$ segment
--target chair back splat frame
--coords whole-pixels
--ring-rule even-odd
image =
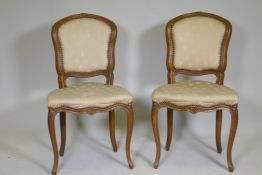
[[[181,15],[172,19],[167,23],[165,32],[166,36],[167,50],[166,66],[168,71],[167,78],[168,84],[176,84],[176,75],[180,74],[196,76],[212,74],[216,76],[216,84],[223,86],[224,76],[227,64],[227,52],[230,40],[232,29],[232,27],[229,21],[217,15],[203,12],[194,12]],[[203,64],[201,61],[195,62],[199,67],[190,64],[195,60],[190,60],[188,65],[180,63],[186,57],[182,57],[179,61],[179,55],[186,47],[176,45],[175,38],[179,41],[179,37],[173,33],[180,31],[176,28],[176,24],[183,25],[185,26],[186,22],[191,22],[198,18],[202,19],[203,18],[213,21],[213,23],[219,24],[221,33],[223,34],[220,43],[220,48],[216,48],[220,54],[214,54],[216,61],[211,60],[211,66]],[[160,108],[167,108],[167,131],[166,150],[169,151],[172,138],[173,122],[173,110],[184,112],[189,112],[193,113],[202,112],[216,111],[216,144],[218,153],[222,153],[221,138],[222,116],[222,109],[229,108],[231,115],[231,126],[227,150],[227,154],[228,170],[232,172],[234,168],[232,160],[232,148],[237,127],[238,121],[238,109],[237,104],[230,105],[226,104],[218,104],[210,106],[192,105],[176,105],[169,101],[157,102],[153,100],[152,103],[152,124],[156,145],[156,156],[154,164],[154,168],[158,168],[160,160],[161,149],[160,144],[160,140],[158,128],[158,112]],[[208,40],[202,36],[199,37],[200,42]],[[191,34],[185,33],[185,37]],[[190,36],[186,41],[184,42],[190,41]],[[197,25],[197,22],[193,23]],[[192,47],[188,48],[192,50]]]
[[[117,35],[117,27],[114,22],[104,17],[92,14],[81,13],[81,14],[72,15],[64,18],[56,22],[53,26],[51,34],[55,52],[55,61],[58,78],[59,89],[63,90],[69,88],[66,81],[69,77],[83,78],[87,78],[101,75],[106,77],[105,87],[113,89],[118,86],[113,86],[114,74],[113,74],[115,63],[115,46]],[[126,155],[129,168],[133,169],[133,164],[130,153],[130,147],[134,118],[134,114],[132,104],[132,98],[130,93],[124,90],[131,102],[125,103],[127,102],[118,101],[104,107],[98,106],[90,106],[77,108],[75,107],[64,105],[56,107],[50,106],[48,108],[48,127],[54,154],[54,160],[52,172],[53,175],[57,174],[59,156],[58,155],[58,151],[55,130],[55,117],[58,112],[60,115],[61,143],[60,152],[60,156],[64,155],[66,139],[66,112],[72,113],[77,115],[84,114],[88,114],[92,115],[99,112],[109,112],[109,127],[111,143],[114,152],[117,152],[117,145],[115,135],[115,110],[121,108],[127,112],[127,123],[126,146]],[[70,43],[71,39],[75,37],[76,33],[86,35],[82,38],[78,36],[77,41],[78,42]],[[90,33],[85,31],[87,28],[90,29]],[[89,55],[91,51],[94,52],[90,55]],[[74,25],[78,23],[78,27]],[[76,47],[73,49],[69,49],[72,47]],[[91,58],[96,57],[95,60]],[[81,50],[78,50],[80,46]],[[67,34],[71,32],[72,34]]]
[[[232,31],[232,27],[229,21],[217,15],[209,13],[199,12],[193,12],[195,13],[190,13],[179,16],[169,21],[166,27],[166,32],[167,54],[167,62],[166,62],[168,73],[168,83],[171,84],[176,82],[175,77],[179,74],[189,75],[194,76],[213,74],[216,76],[216,83],[222,85],[223,85],[224,79],[224,73],[226,69],[227,63],[227,52],[231,36]],[[182,69],[176,68],[174,65],[175,51],[175,45],[173,33],[173,28],[175,23],[181,20],[192,17],[198,17],[196,16],[206,17],[215,19],[219,21],[225,25],[225,30],[220,50],[220,55],[219,66],[215,69],[210,69],[197,71],[197,70]]]
[[[114,77],[113,70],[114,72],[115,62],[115,46],[117,35],[117,27],[114,22],[104,17],[92,14],[81,13],[81,14],[74,15],[66,17],[62,19],[55,23],[52,29],[52,39],[55,52],[56,64],[56,69],[58,76],[58,80],[59,86],[60,88],[67,87],[66,83],[66,79],[70,77],[82,78],[86,78],[91,77],[102,75],[106,77],[106,84],[111,85],[113,84]],[[64,67],[63,64],[63,49],[62,44],[59,38],[59,31],[60,27],[66,23],[76,19],[80,19],[83,18],[89,18],[101,21],[110,26],[111,31],[110,36],[108,43],[108,47],[107,54],[108,64],[106,69],[102,70],[97,70],[86,72],[81,72],[71,71],[67,72]]]

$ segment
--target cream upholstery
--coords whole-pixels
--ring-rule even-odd
[[[105,85],[101,83],[83,83],[75,85],[65,88],[61,89],[57,89],[51,92],[48,96],[48,106],[54,108],[64,106],[76,108],[95,107],[106,107],[112,105],[116,103],[122,103],[127,104],[131,102],[132,102],[132,97],[130,93],[128,91],[121,87],[113,85]]]
[[[80,18],[67,22],[60,27],[58,33],[60,41],[61,41],[63,57],[63,64],[65,72],[88,72],[98,70],[106,70],[108,63],[108,59],[107,54],[109,38],[110,38],[111,28],[106,23],[90,18]]]
[[[230,88],[225,86],[212,83],[206,81],[194,80],[187,80],[183,81],[173,84],[169,84],[161,86],[156,89],[155,90],[152,95],[153,101],[160,103],[161,102],[169,102],[179,106],[192,105],[198,105],[202,106],[207,107],[213,106],[219,104],[223,104],[230,105],[237,104],[238,100],[238,96],[236,92]]]
[[[183,19],[175,23],[173,27],[173,37],[175,50],[174,61],[174,65],[176,69],[198,70],[196,71],[211,69],[217,69],[219,65],[221,45],[225,31],[225,27],[223,23],[215,19],[201,16],[191,17]]]

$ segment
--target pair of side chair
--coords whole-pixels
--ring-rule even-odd
[[[167,78],[169,83],[156,88],[152,95],[152,123],[156,146],[156,156],[154,164],[154,168],[158,168],[160,159],[160,140],[158,126],[158,112],[160,108],[167,107],[167,133],[166,150],[169,150],[172,138],[173,118],[173,110],[193,112],[216,111],[216,144],[218,153],[222,152],[221,141],[222,109],[228,108],[231,113],[231,126],[227,151],[227,157],[228,169],[232,172],[234,168],[231,156],[232,148],[238,122],[238,96],[235,91],[223,85],[224,75],[227,62],[227,51],[231,35],[231,25],[229,21],[219,16],[213,14],[201,12],[195,12],[179,16],[169,21],[166,26],[167,57],[166,62],[168,73]],[[60,152],[60,156],[64,155],[66,139],[66,112],[77,114],[94,114],[98,112],[109,112],[109,128],[111,141],[114,152],[118,151],[115,136],[115,110],[122,107],[127,113],[126,157],[128,162],[129,168],[133,168],[133,163],[130,154],[130,145],[134,118],[134,114],[132,104],[132,95],[125,89],[119,86],[113,85],[115,60],[115,54],[114,53],[117,34],[117,27],[111,20],[97,15],[83,13],[63,18],[54,24],[52,30],[52,37],[55,53],[59,88],[51,92],[48,96],[48,124],[54,155],[54,160],[52,174],[56,174],[58,166],[58,151],[55,130],[55,120],[56,114],[60,114],[61,143]],[[196,80],[187,80],[176,82],[175,76],[179,74],[192,75],[192,76],[199,75],[214,74],[216,77],[216,83]],[[101,75],[106,77],[106,83],[99,83],[95,82],[83,83],[67,86],[66,80],[70,77],[86,78]]]

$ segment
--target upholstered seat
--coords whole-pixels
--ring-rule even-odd
[[[54,108],[64,106],[75,108],[96,107],[106,107],[112,105],[116,103],[122,103],[127,104],[131,102],[132,102],[132,95],[125,89],[119,86],[113,85],[107,85],[100,83],[82,83],[80,84],[75,85],[65,88],[61,89],[57,89],[51,92],[48,96],[48,106]]]
[[[161,86],[154,90],[152,95],[153,101],[159,103],[164,102],[168,102],[177,105],[177,106],[196,105],[207,107],[214,106],[219,104],[232,105],[237,104],[238,96],[236,92],[232,89],[228,87],[205,81],[195,80],[186,80],[188,81],[183,81],[173,84],[168,84]]]

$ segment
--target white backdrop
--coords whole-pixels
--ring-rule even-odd
[[[133,142],[142,142],[146,140],[152,140],[152,133],[150,116],[151,104],[151,94],[154,88],[166,82],[166,69],[165,65],[166,51],[164,29],[167,21],[174,17],[187,12],[202,11],[218,14],[228,19],[233,24],[233,32],[228,55],[228,64],[226,73],[225,84],[235,89],[240,94],[239,111],[240,118],[237,139],[246,138],[245,142],[258,146],[257,138],[251,137],[257,133],[262,134],[261,124],[262,104],[262,96],[260,92],[262,88],[261,74],[262,56],[261,48],[262,34],[262,1],[256,0],[247,1],[243,0],[221,0],[217,1],[203,0],[186,0],[182,1],[176,0],[134,0],[130,1],[116,0],[103,1],[99,0],[88,1],[76,0],[72,1],[52,0],[26,0],[22,1],[8,0],[0,0],[0,98],[0,151],[12,153],[11,145],[15,144],[15,140],[24,139],[29,137],[34,141],[50,146],[47,128],[47,112],[46,97],[49,91],[58,87],[54,61],[54,54],[50,34],[50,30],[53,23],[63,17],[81,12],[98,14],[107,17],[115,22],[118,27],[118,35],[116,51],[115,83],[127,88],[134,95],[135,123],[133,138]],[[194,118],[190,114],[174,113],[174,140],[182,137],[184,132],[190,132],[193,137],[214,136],[215,122],[215,113],[197,113]],[[99,140],[103,139],[109,142],[107,114],[99,114],[92,117],[84,117],[78,118],[68,117],[68,142],[72,141],[77,132],[83,132],[87,135]],[[117,111],[117,136],[118,140],[124,139],[126,118],[124,111]],[[160,117],[160,129],[163,144],[166,134],[166,123],[165,110],[161,110]],[[228,112],[224,112],[223,137],[225,144],[230,122]],[[237,145],[244,153],[248,146]],[[214,140],[210,140],[210,144],[214,144]],[[213,76],[207,80],[214,80]]]

